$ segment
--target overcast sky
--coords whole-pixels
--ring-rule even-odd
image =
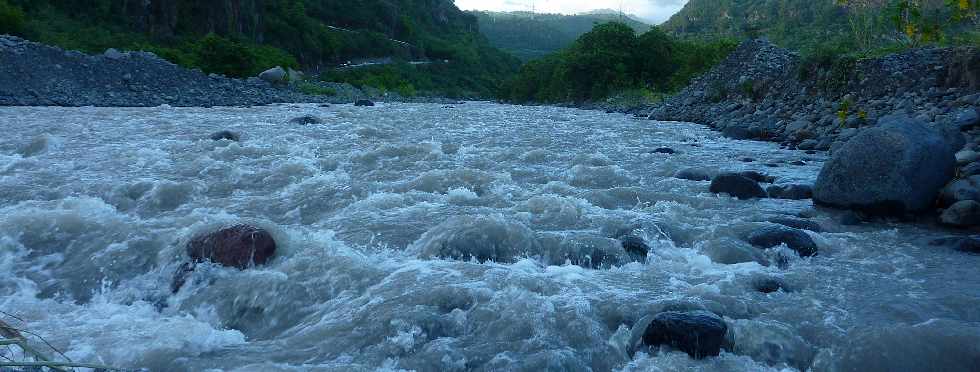
[[[456,5],[462,10],[524,11],[531,10],[531,4],[534,3],[534,9],[538,12],[572,14],[598,9],[611,9],[618,10],[621,4],[624,11],[638,16],[653,24],[659,24],[681,9],[688,0],[455,0]]]

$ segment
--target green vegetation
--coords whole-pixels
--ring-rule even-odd
[[[870,51],[881,48],[894,49],[898,46],[911,47],[928,43],[977,45],[978,36],[977,13],[979,0],[690,0],[685,7],[662,26],[669,33],[685,38],[744,37],[766,36],[778,45],[806,53],[817,48],[826,48],[826,44],[840,45],[854,52]]]
[[[595,25],[615,21],[623,22],[634,29],[638,33],[649,31],[652,27],[642,21],[610,11],[600,11],[578,15],[538,14],[527,12],[480,12],[472,12],[478,19],[481,33],[486,36],[491,44],[525,61],[540,58],[571,45],[580,36],[592,30]]]
[[[684,41],[673,38],[656,28],[638,36],[633,29],[624,24],[615,22],[599,25],[576,41],[572,46],[542,59],[530,62],[523,67],[515,78],[508,81],[501,93],[502,98],[515,102],[577,102],[602,100],[625,92],[638,90],[645,91],[642,96],[654,97],[660,94],[672,92],[685,86],[691,78],[705,71],[719,62],[737,45],[734,41],[726,39],[712,42]]]
[[[445,88],[463,94],[488,96],[498,88],[498,82],[516,71],[519,61],[492,47],[479,33],[475,17],[460,11],[448,0],[371,0],[355,1],[291,0],[216,0],[212,1],[180,0],[154,1],[148,5],[138,1],[108,0],[0,0],[0,32],[11,32],[39,42],[92,53],[101,52],[108,48],[147,50],[183,66],[236,77],[251,76],[276,65],[324,70],[348,61],[369,58],[391,58],[399,61],[422,60],[446,60],[466,67],[442,69],[437,72],[459,74],[430,78],[447,82]],[[435,93],[446,93],[437,86]],[[400,86],[414,83],[403,81]],[[429,70],[419,69],[421,75]]]
[[[20,35],[23,31],[25,22],[25,15],[21,9],[10,4],[5,0],[0,0],[0,34],[9,34]]]

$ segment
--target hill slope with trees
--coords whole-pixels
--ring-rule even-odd
[[[446,89],[473,94],[489,95],[496,87],[496,83],[515,70],[519,62],[490,45],[479,32],[476,17],[461,11],[449,0],[368,0],[355,2],[335,0],[223,0],[205,1],[183,0],[0,0],[0,33],[10,33],[44,43],[87,52],[100,52],[108,48],[133,49],[150,51],[180,65],[238,77],[250,76],[275,65],[304,68],[313,71],[324,70],[350,60],[373,58],[390,58],[396,61],[429,60],[452,61],[430,68],[421,64],[410,72],[414,75],[441,75]],[[399,84],[411,84],[406,79]]]
[[[574,15],[548,14],[536,14],[528,12],[491,12],[481,11],[471,12],[478,18],[480,30],[487,38],[491,44],[512,54],[525,61],[543,57],[570,45],[577,39],[598,24],[614,21],[625,23],[639,33],[644,33],[653,27],[633,17],[606,10]]]

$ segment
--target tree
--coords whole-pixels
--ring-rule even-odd
[[[24,12],[20,8],[8,3],[6,0],[0,0],[0,34],[22,35],[24,30],[25,20]]]

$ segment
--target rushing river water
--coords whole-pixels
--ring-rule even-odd
[[[0,319],[42,335],[74,360],[156,371],[347,371],[351,370],[488,371],[677,371],[746,371],[811,369],[815,371],[980,370],[980,257],[924,244],[947,234],[929,226],[879,223],[848,227],[837,224],[838,212],[813,208],[811,201],[767,200],[742,201],[708,193],[708,183],[671,178],[675,171],[688,167],[764,171],[783,183],[813,183],[825,156],[780,149],[775,144],[727,140],[699,125],[639,120],[622,115],[558,108],[471,103],[460,105],[392,104],[375,107],[288,105],[247,108],[0,108],[0,310],[23,319]],[[271,230],[281,249],[268,266],[243,271],[215,266],[199,267],[178,294],[169,293],[173,274],[185,257],[183,246],[194,234],[243,221]],[[725,317],[731,345],[721,356],[695,361],[682,352],[629,347],[630,326],[642,317],[666,309],[707,309]],[[802,259],[785,248],[763,251],[744,243],[744,236],[776,217],[802,214],[823,225],[824,232],[810,234],[820,247],[818,256]],[[613,262],[588,269],[591,249],[619,245],[612,237],[626,230],[642,237],[652,249],[644,262]],[[496,249],[502,262],[482,263],[441,258],[447,245],[464,250]],[[788,290],[764,294],[753,285],[764,278],[778,278]],[[241,143],[209,140],[210,133],[226,129],[242,133]],[[299,126],[286,121],[302,114],[318,115],[326,124]],[[675,148],[677,155],[650,153],[658,147]]]

